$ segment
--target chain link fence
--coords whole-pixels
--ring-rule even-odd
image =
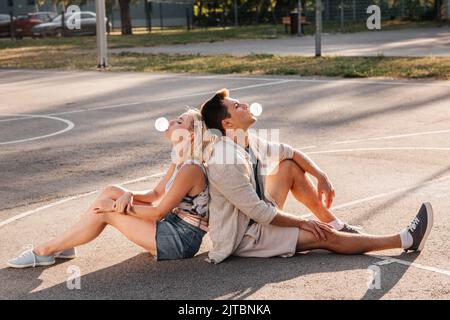
[[[298,4],[302,3],[302,12],[307,25],[311,28],[315,25],[315,0],[280,0],[274,1],[256,0],[130,0],[130,14],[132,27],[147,30],[176,27],[181,28],[203,28],[213,26],[235,26],[267,24],[280,25],[297,10]],[[445,20],[450,20],[450,0],[322,0],[322,11],[323,31],[357,31],[364,25],[368,17],[367,8],[371,5],[378,5],[381,10],[382,21],[409,20],[425,21],[434,19]],[[10,14],[17,15],[37,11],[62,11],[62,7],[49,0],[38,6],[37,0],[0,0],[0,14]],[[120,30],[122,26],[121,17],[121,12],[118,0],[107,0],[106,15],[112,25],[112,30]],[[66,3],[81,3],[81,10],[95,12],[95,0],[73,0]]]

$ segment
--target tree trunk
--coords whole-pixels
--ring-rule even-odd
[[[439,19],[441,19],[442,1],[440,0],[435,0],[434,5],[435,19],[441,20]]]
[[[124,35],[131,35],[132,33],[132,26],[130,12],[130,1],[132,0],[119,0],[120,11],[121,21],[121,34]]]

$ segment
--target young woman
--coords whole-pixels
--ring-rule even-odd
[[[170,121],[168,129],[164,133],[165,137],[177,151],[167,172],[154,189],[150,191],[140,192],[133,192],[118,186],[112,186],[106,187],[83,215],[80,221],[61,235],[45,243],[24,252],[17,257],[6,262],[12,268],[22,268],[51,265],[55,263],[55,258],[74,258],[76,254],[75,247],[90,242],[99,236],[107,225],[113,226],[126,236],[131,241],[145,249],[158,260],[179,259],[193,257],[198,251],[203,237],[207,231],[209,214],[208,207],[209,196],[206,172],[200,156],[195,142],[194,125],[196,121],[201,121],[201,116],[198,110],[189,110],[177,118]],[[203,147],[202,141],[199,147]]]

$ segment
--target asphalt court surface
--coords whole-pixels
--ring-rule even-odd
[[[0,299],[86,298],[225,299],[335,299],[450,298],[449,192],[450,188],[450,81],[358,80],[286,77],[196,76],[166,74],[152,74],[2,70],[0,74],[0,281],[4,284],[0,290]],[[335,211],[340,218],[363,227],[368,232],[383,234],[397,232],[408,224],[423,201],[430,201],[434,208],[435,224],[424,251],[420,255],[403,253],[398,249],[362,256],[342,256],[321,252],[301,254],[289,259],[254,259],[232,258],[214,267],[204,262],[210,243],[207,237],[196,258],[183,261],[157,262],[112,228],[108,228],[96,241],[79,248],[79,258],[47,268],[11,270],[3,263],[29,243],[37,244],[57,234],[76,221],[95,196],[95,191],[111,184],[123,184],[134,191],[151,188],[168,165],[170,148],[153,126],[156,118],[163,116],[170,118],[182,113],[185,105],[196,107],[221,87],[229,87],[232,96],[242,101],[261,103],[264,109],[256,129],[280,129],[280,140],[303,150],[327,172],[336,188]],[[73,265],[81,269],[81,290],[69,290],[66,285],[68,267]],[[306,217],[309,211],[289,197],[285,210]],[[380,271],[380,288],[369,289],[370,267],[376,265]]]

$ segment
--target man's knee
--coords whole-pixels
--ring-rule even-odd
[[[284,176],[291,178],[293,181],[293,183],[296,183],[300,185],[306,185],[308,177],[307,179],[306,173],[295,161],[291,160],[283,160],[280,164],[280,169]]]
[[[282,172],[290,174],[292,173],[299,174],[305,174],[305,172],[294,160],[290,159],[284,159],[286,160],[282,160],[279,165],[279,169]]]
[[[327,241],[326,239],[327,244],[331,250],[335,251],[339,251],[340,248],[342,248],[342,243],[344,240],[342,236],[342,233],[333,229],[332,230],[332,231],[326,233]]]
[[[277,167],[272,171],[268,178],[272,178],[276,180],[282,179],[284,180],[288,180],[293,184],[295,179],[304,179],[306,178],[305,173],[305,171],[292,160],[288,159],[281,161]]]

